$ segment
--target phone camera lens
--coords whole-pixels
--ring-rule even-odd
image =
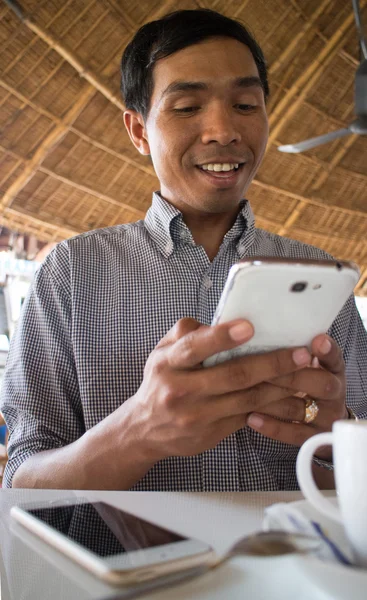
[[[296,292],[301,292],[305,290],[307,286],[307,283],[303,282],[298,282],[292,285],[291,291]]]

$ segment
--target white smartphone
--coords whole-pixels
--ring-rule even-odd
[[[91,502],[85,499],[64,500],[56,506],[51,502],[34,505],[12,507],[10,514],[16,521],[43,540],[106,582],[113,585],[129,585],[151,580],[173,573],[181,572],[197,566],[208,564],[215,558],[214,550],[207,544],[198,540],[187,538],[103,502]]]
[[[212,366],[230,359],[247,354],[258,354],[288,347],[303,346],[310,348],[312,340],[316,335],[327,332],[357,283],[359,278],[359,270],[356,264],[344,261],[271,258],[258,257],[238,262],[231,268],[211,325],[213,325],[240,318],[247,319],[254,325],[254,335],[251,340],[229,351],[224,351],[212,356],[204,361],[204,366]]]

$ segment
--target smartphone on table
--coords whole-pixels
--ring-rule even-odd
[[[34,534],[107,583],[114,585],[125,585],[136,584],[212,562],[215,557],[214,550],[207,544],[195,539],[187,538],[104,502],[91,502],[85,499],[74,499],[55,505],[49,502],[35,505],[13,506],[10,513],[15,520]]]
[[[319,334],[327,332],[358,282],[359,272],[357,265],[351,262],[336,260],[321,260],[255,257],[238,262],[231,268],[211,325],[215,325],[239,318],[249,320],[254,327],[254,335],[248,342],[228,351],[224,351],[212,356],[204,361],[204,366],[213,366],[229,359],[248,354],[260,354],[282,348],[306,346],[310,349],[313,338]]]

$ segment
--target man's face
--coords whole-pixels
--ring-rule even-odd
[[[236,40],[229,38],[212,38],[201,43],[190,46],[164,59],[158,61],[153,72],[154,86],[149,113],[141,134],[145,140],[139,149],[145,154],[150,153],[160,183],[162,196],[182,211],[212,213],[235,212],[258,168],[264,154],[268,135],[268,125],[264,97],[256,64],[248,47]]]

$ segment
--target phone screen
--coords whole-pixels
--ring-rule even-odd
[[[76,543],[101,557],[107,557],[138,550],[150,548],[181,541],[187,539],[170,531],[102,502],[72,504],[60,507],[49,507],[33,509],[22,507],[25,511],[58,531]]]

